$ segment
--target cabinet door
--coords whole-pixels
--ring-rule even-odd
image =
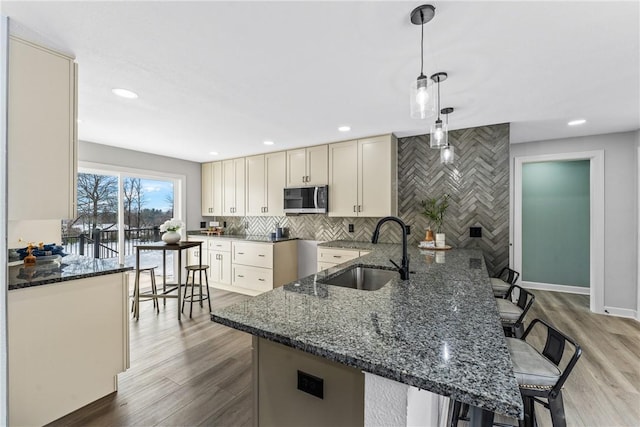
[[[203,163],[201,166],[201,212],[202,216],[211,216],[213,213],[213,163]]]
[[[284,216],[284,207],[283,205],[284,195],[283,191],[286,185],[286,152],[279,152],[265,155],[265,162],[266,190],[265,199],[266,203],[265,210],[265,215],[272,216]]]
[[[245,158],[233,159],[234,166],[235,180],[235,202],[233,216],[245,216]]]
[[[223,215],[223,204],[224,190],[223,169],[222,162],[214,162],[212,165],[212,210],[211,214],[217,216]]]
[[[211,272],[210,274],[210,278],[213,283],[218,283],[227,285],[231,285],[231,257],[229,252],[217,251],[211,251],[209,254],[209,263]]]
[[[287,158],[286,163],[286,187],[297,187],[306,185],[305,178],[307,174],[306,171],[306,149],[289,150],[286,153]]]
[[[265,155],[246,157],[246,196],[246,215],[255,216],[261,216],[266,215],[265,210],[266,205],[265,200]]]
[[[325,145],[306,148],[306,172],[307,178],[306,185],[326,185],[328,182],[328,146]]]
[[[21,40],[10,38],[9,45],[8,74],[8,148],[7,152],[8,220],[47,219],[65,219],[75,217],[76,156],[76,70],[73,59]]]
[[[358,140],[358,216],[373,217],[381,217],[396,214],[392,212],[391,199],[391,167],[391,144],[389,136],[371,138]]]
[[[235,190],[236,183],[235,182],[235,169],[233,160],[226,160],[222,162],[223,188],[223,216],[233,216],[233,212],[235,208],[235,199],[236,195]]]
[[[354,140],[329,145],[329,216],[346,217],[353,217],[357,216],[358,195],[358,142]]]

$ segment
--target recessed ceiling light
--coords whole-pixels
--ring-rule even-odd
[[[573,126],[580,125],[586,123],[586,120],[584,119],[577,119],[575,120],[569,121],[568,124],[569,126]]]
[[[125,89],[119,88],[115,88],[111,91],[116,95],[125,98],[130,99],[134,99],[138,98],[138,94],[132,91]]]
[[[216,156],[220,153],[213,151],[209,152],[210,155]]]
[[[340,132],[347,132],[351,130],[351,127],[349,126],[342,126],[338,127],[338,129]]]
[[[265,145],[274,145],[274,142],[269,140],[267,140],[262,143]]]

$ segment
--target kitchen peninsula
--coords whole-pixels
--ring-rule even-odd
[[[407,423],[411,421],[411,397],[405,392],[405,408],[398,408],[389,391],[396,386],[427,390],[426,396],[447,396],[485,410],[518,418],[522,417],[523,407],[482,254],[479,250],[454,250],[438,253],[409,247],[411,273],[409,280],[400,280],[399,274],[379,290],[367,291],[324,284],[340,273],[354,266],[393,268],[389,260],[399,261],[402,253],[400,245],[337,241],[319,245],[337,248],[348,248],[371,252],[366,255],[312,275],[244,302],[212,313],[212,320],[254,335],[254,376],[255,416],[258,425],[292,422],[302,416],[308,417],[309,423],[339,422],[366,425]],[[332,406],[330,395],[344,393],[342,397]],[[331,385],[333,381],[350,376],[346,384]],[[329,418],[319,421],[316,416],[351,418]],[[424,400],[415,405],[425,407],[428,401]]]
[[[25,267],[22,262],[8,268],[8,337],[10,425],[44,425],[85,405],[117,390],[117,374],[127,369],[129,364],[128,303],[128,286],[124,273],[132,268],[119,265],[115,259],[98,259],[82,256],[69,255],[62,258],[48,257],[32,267]]]

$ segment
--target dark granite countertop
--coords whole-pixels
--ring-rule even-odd
[[[19,289],[38,286],[103,275],[118,273],[134,269],[133,267],[120,265],[116,259],[96,259],[91,257],[75,255],[68,255],[57,260],[52,260],[48,262],[40,262],[36,266],[25,268],[23,264],[11,266],[8,269],[9,282],[8,287],[8,291]]]
[[[322,281],[353,265],[393,268],[389,258],[399,263],[401,256],[401,245],[338,241],[323,244],[319,246],[371,250],[369,254],[315,274],[238,304],[211,312],[213,321],[316,355],[384,377],[499,413],[520,418],[523,414],[523,406],[482,253],[478,250],[429,251],[410,247],[410,280],[401,281],[399,276],[378,291],[365,291],[326,285]]]
[[[283,237],[276,239],[271,239],[270,236],[256,235],[208,235],[205,233],[203,233],[199,230],[193,230],[187,232],[187,236],[194,236],[204,237],[221,238],[237,240],[241,240],[253,242],[275,243],[294,240],[299,240],[295,237]]]

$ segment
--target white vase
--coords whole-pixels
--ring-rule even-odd
[[[445,247],[445,233],[436,233],[436,247]]]
[[[165,243],[170,244],[175,244],[179,242],[181,238],[180,232],[176,231],[167,231],[162,235],[162,239]]]

